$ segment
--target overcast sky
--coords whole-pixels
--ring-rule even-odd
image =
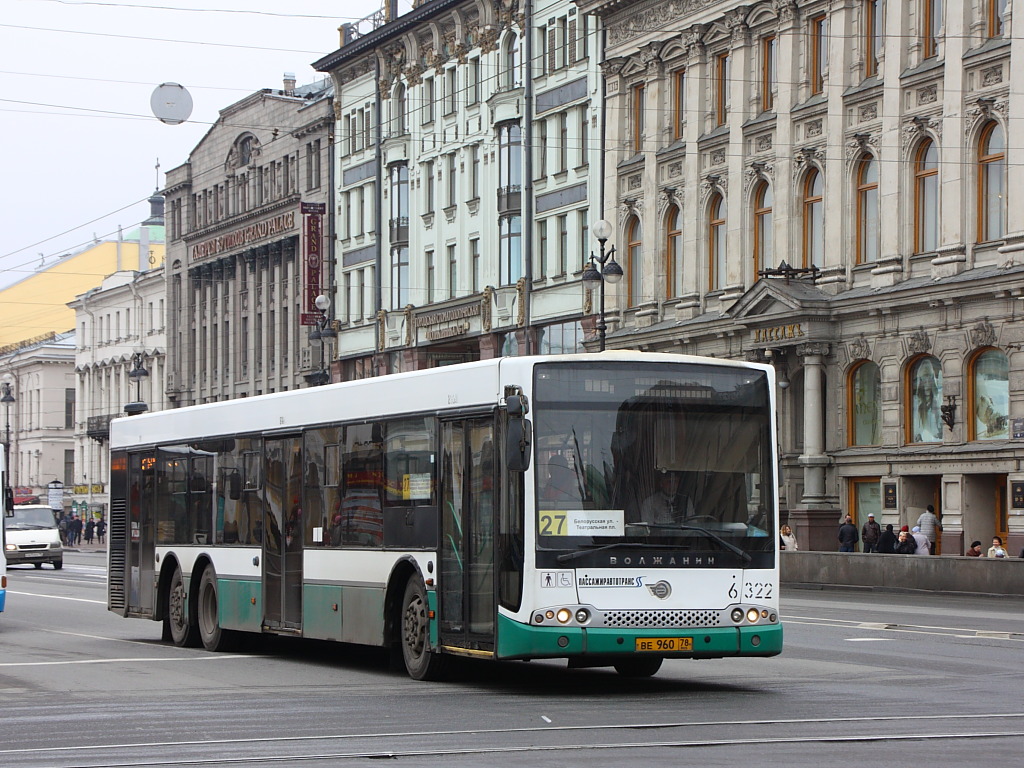
[[[338,25],[371,15],[383,0],[37,0],[0,0],[0,128],[5,154],[0,186],[0,287],[32,274],[43,258],[51,261],[92,241],[116,236],[119,224],[126,232],[148,216],[147,198],[163,183],[163,173],[183,163],[217,117],[218,110],[261,88],[282,88],[282,73],[294,72],[300,86],[320,78],[309,64],[338,47]],[[156,85],[174,81],[187,87],[195,104],[189,122],[175,127],[162,124],[151,115],[150,98]]]

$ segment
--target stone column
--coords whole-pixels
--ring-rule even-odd
[[[801,506],[819,506],[826,502],[825,485],[825,468],[830,462],[824,450],[824,394],[822,384],[822,376],[824,365],[824,357],[829,354],[828,344],[806,344],[797,348],[797,354],[803,358],[804,376],[804,451],[799,460],[804,469],[804,488]]]

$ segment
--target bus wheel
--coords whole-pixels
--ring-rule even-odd
[[[167,610],[165,621],[169,629],[172,642],[179,647],[196,647],[199,643],[198,632],[194,622],[190,620],[188,606],[183,578],[179,567],[175,567],[169,586],[167,600]]]
[[[656,674],[662,665],[663,659],[659,657],[643,657],[624,660],[614,665],[615,670],[622,676],[632,678],[643,678],[650,677]]]
[[[438,654],[431,652],[429,645],[429,632],[428,603],[425,585],[419,577],[413,575],[407,583],[402,602],[401,635],[403,657],[406,669],[411,678],[418,680],[436,680],[441,678],[446,660]]]
[[[229,651],[234,645],[235,633],[231,631],[222,629],[219,624],[217,582],[213,566],[208,564],[204,570],[199,586],[197,611],[198,627],[199,635],[203,645],[208,651]]]

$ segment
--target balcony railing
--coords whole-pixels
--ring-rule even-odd
[[[497,205],[499,215],[510,213],[515,213],[521,211],[521,187],[518,185],[509,185],[511,186],[499,187],[497,191]]]
[[[389,220],[389,231],[390,241],[392,244],[408,242],[409,236],[409,221],[408,217],[397,217]]]
[[[109,425],[112,420],[125,414],[117,413],[99,416],[90,416],[87,420],[87,428],[86,432],[88,437],[102,442],[109,438]]]

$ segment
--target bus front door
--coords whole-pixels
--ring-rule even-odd
[[[157,500],[155,496],[155,451],[129,454],[129,461],[131,484],[127,492],[128,511],[128,607],[133,616],[154,616],[156,591],[155,535],[156,531],[155,508]]]
[[[264,464],[263,547],[262,567],[264,611],[264,628],[295,633],[301,630],[303,565],[303,532],[301,502],[302,487],[301,437],[289,437],[265,440]]]
[[[491,418],[453,420],[442,424],[442,459],[441,472],[442,536],[440,562],[440,643],[445,646],[484,653],[493,653],[495,626],[494,555],[494,526],[496,491],[494,452],[494,426]]]

